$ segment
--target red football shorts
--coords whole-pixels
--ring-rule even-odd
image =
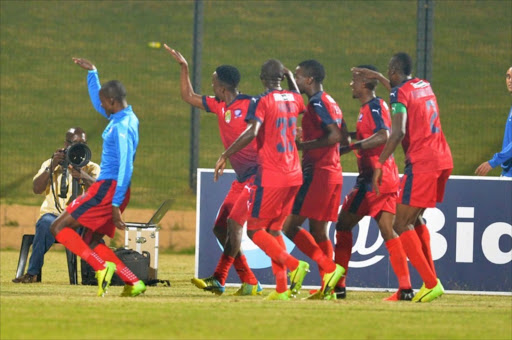
[[[87,192],[75,199],[66,209],[71,216],[81,224],[91,230],[113,238],[115,233],[116,228],[112,220],[112,200],[116,189],[117,181],[113,180],[102,180],[96,182],[89,188]],[[130,189],[128,189],[124,200],[120,208],[122,213],[128,204],[130,196]]]
[[[342,207],[342,210],[361,216],[369,216],[376,218],[381,212],[385,211],[394,214],[396,213],[397,192],[387,193],[382,193],[377,196],[375,192],[370,191],[366,191],[365,186],[359,186],[353,188],[351,192],[345,197]]]
[[[437,202],[442,202],[444,197],[445,187],[451,173],[453,169],[446,169],[423,173],[405,173],[401,179],[400,183],[399,194],[397,202],[398,203],[415,207],[424,208],[435,207]]]
[[[337,221],[339,204],[341,199],[342,184],[329,183],[328,176],[315,175],[310,173],[303,173],[303,183],[298,192],[295,198],[292,210],[293,214],[320,221]]]
[[[242,183],[237,180],[233,181],[232,185],[221,206],[214,225],[220,227],[227,228],[227,219],[229,218],[241,225],[244,225],[247,220],[248,214],[248,203],[253,183],[254,176]]]
[[[258,185],[253,185],[253,189],[249,203],[249,216],[247,222],[247,229],[250,230],[264,229],[271,230],[281,230],[285,220],[291,212],[294,200],[300,186],[284,187],[262,187]]]

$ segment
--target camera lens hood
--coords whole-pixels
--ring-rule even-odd
[[[85,144],[80,143],[76,143],[69,146],[66,150],[66,159],[68,163],[75,167],[79,168],[87,165],[91,158],[92,153],[88,146]]]

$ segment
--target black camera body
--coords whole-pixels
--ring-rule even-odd
[[[67,165],[71,165],[76,168],[80,168],[88,164],[90,160],[92,155],[91,151],[87,145],[82,143],[75,143],[64,149],[65,159],[60,165],[67,168]]]
[[[70,165],[74,168],[78,170],[89,163],[92,154],[91,151],[87,145],[82,143],[74,143],[62,151],[65,153],[65,158],[60,164],[62,168],[61,186],[60,191],[59,197],[66,198],[68,189],[67,181],[67,177],[68,165]],[[78,181],[74,177],[72,185],[72,199],[76,198],[78,194]]]

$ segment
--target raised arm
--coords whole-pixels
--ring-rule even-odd
[[[390,92],[391,90],[391,86],[389,81],[382,73],[371,70],[370,69],[353,67],[351,70],[353,73],[362,75],[364,78],[369,79],[376,79],[384,85],[382,86],[386,87]]]
[[[181,98],[186,102],[193,106],[204,110],[205,108],[202,100],[202,96],[194,92],[192,85],[190,80],[189,71],[187,60],[183,57],[181,53],[171,48],[166,44],[164,44],[164,47],[175,60],[180,64],[181,68],[180,82]]]
[[[288,89],[295,92],[300,93],[293,74],[289,69],[285,67],[284,70],[284,76],[287,80],[288,85]]]
[[[94,108],[101,114],[108,119],[108,116],[105,110],[101,104],[99,93],[101,86],[98,75],[97,70],[94,64],[86,59],[82,58],[72,58],[75,64],[88,71],[87,80],[88,90],[91,102]]]

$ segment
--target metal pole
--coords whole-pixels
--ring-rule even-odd
[[[418,0],[417,5],[417,60],[416,75],[418,78],[425,79],[431,82],[432,80],[432,58],[433,38],[434,16],[434,0]]]
[[[203,0],[195,0],[194,13],[194,25],[193,48],[193,62],[192,85],[196,93],[200,93],[201,83],[201,69],[202,49],[203,27]],[[190,150],[189,186],[196,194],[197,171],[199,160],[199,139],[200,123],[199,110],[192,106],[191,111]]]

